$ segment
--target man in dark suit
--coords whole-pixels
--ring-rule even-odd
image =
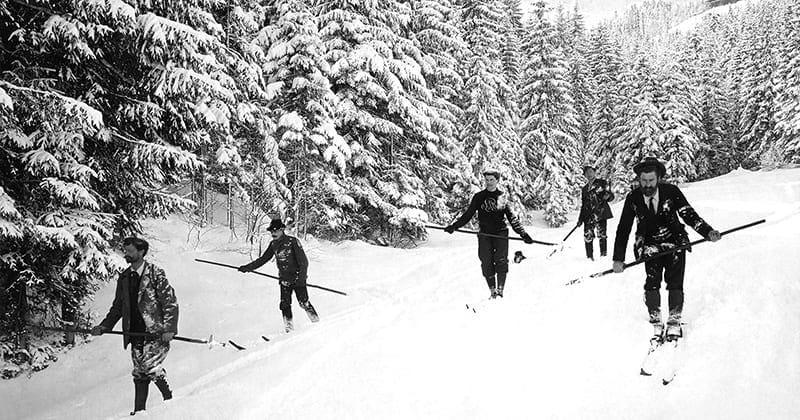
[[[588,259],[593,259],[593,240],[595,236],[595,231],[599,242],[600,256],[606,256],[607,252],[607,220],[613,217],[610,207],[608,203],[614,199],[614,194],[610,189],[607,181],[596,177],[596,170],[594,166],[586,164],[583,168],[583,173],[587,180],[587,184],[582,187],[581,192],[581,208],[577,226],[584,225],[584,235],[586,255]]]
[[[243,265],[237,269],[241,272],[248,272],[253,271],[265,264],[274,256],[278,268],[280,281],[280,302],[279,307],[282,312],[286,333],[293,331],[293,316],[291,308],[292,302],[292,292],[294,292],[300,306],[306,311],[307,315],[312,322],[319,322],[319,317],[315,309],[309,300],[307,288],[307,280],[308,260],[302,246],[297,238],[285,234],[285,225],[280,218],[272,220],[267,229],[273,238],[263,255],[251,263]]]
[[[688,244],[689,240],[683,224],[678,220],[678,215],[699,234],[716,243],[721,237],[720,233],[707,224],[693,209],[677,186],[662,182],[666,172],[664,165],[655,158],[648,157],[633,167],[638,179],[639,187],[628,194],[625,201],[616,234],[613,259],[613,270],[618,273],[623,271],[627,243],[635,217],[637,223],[634,247],[635,258],[643,258]],[[663,338],[664,330],[660,307],[661,300],[660,293],[662,277],[667,284],[669,314],[666,331],[666,339],[671,340],[676,339],[682,335],[680,324],[684,298],[683,287],[685,264],[685,249],[667,254],[661,257],[645,262],[646,278],[644,288],[644,298],[651,322],[654,326],[654,336]]]
[[[149,262],[145,262],[144,258],[149,249],[149,245],[145,240],[133,237],[123,239],[124,259],[131,265],[120,274],[113,303],[105,319],[98,325],[92,328],[92,335],[100,335],[111,330],[121,318],[124,332],[151,334],[157,338],[123,335],[124,348],[130,344],[133,367],[132,374],[135,387],[134,409],[131,415],[145,410],[150,381],[154,382],[165,400],[172,399],[172,392],[169,387],[163,365],[170,348],[170,342],[177,332],[178,316],[178,303],[173,289],[167,279],[163,269]]]

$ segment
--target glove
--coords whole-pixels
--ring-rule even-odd
[[[162,341],[167,343],[171,341],[174,338],[175,334],[174,332],[164,332],[161,337]]]
[[[91,328],[91,333],[93,336],[97,336],[101,335],[107,331],[107,327],[100,325],[98,325]]]
[[[577,227],[581,226],[583,222],[581,221],[583,220],[578,220],[576,226]]]
[[[445,233],[446,231],[449,234],[451,234],[457,229],[452,225],[450,225],[444,228]]]
[[[522,236],[523,241],[527,244],[531,244],[535,242],[534,241],[530,236],[526,234],[527,235]]]
[[[514,260],[513,258],[514,263],[519,263],[526,258],[521,251],[516,251],[514,255]]]
[[[283,286],[287,287],[291,287],[293,284],[292,282],[288,280],[283,280],[283,279],[278,282]]]
[[[711,230],[708,234],[708,240],[712,241],[713,242],[719,241],[721,238],[721,234],[719,231],[715,230]]]
[[[616,273],[622,273],[624,270],[624,262],[620,261],[614,261],[613,264],[613,271]]]
[[[243,265],[238,267],[238,271],[243,273],[251,271],[248,267],[247,269],[247,265]]]

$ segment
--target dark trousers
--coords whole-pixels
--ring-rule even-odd
[[[309,315],[312,319],[316,317],[316,312],[309,301],[307,286],[304,284],[300,285],[297,284],[288,286],[282,285],[280,287],[281,294],[279,306],[284,318],[290,320],[293,318],[291,307],[292,303],[292,293],[293,291],[300,305]]]
[[[660,301],[661,303],[660,291],[662,279],[666,282],[666,287],[668,291],[669,323],[679,323],[684,300],[683,285],[685,269],[685,251],[680,251],[649,261],[645,262],[646,278],[644,288],[644,300],[652,323],[661,323]]]
[[[504,274],[508,272],[508,255],[509,239],[504,239],[478,235],[478,252],[483,276],[487,278],[494,277],[495,274]],[[508,229],[491,234],[501,236],[508,237]]]
[[[590,220],[584,223],[584,238],[586,250],[586,254],[589,258],[593,257],[593,240],[595,237],[595,230],[599,243],[600,251],[601,255],[605,256],[607,252],[607,222],[606,218],[601,220]]]

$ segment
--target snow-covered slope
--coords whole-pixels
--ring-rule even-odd
[[[579,233],[572,236],[565,251],[548,260],[549,248],[513,242],[510,251],[523,250],[529,258],[511,269],[504,301],[483,303],[476,314],[465,309],[465,303],[476,303],[489,294],[480,275],[474,236],[433,232],[429,241],[415,250],[397,250],[350,242],[340,244],[306,241],[311,263],[309,282],[347,291],[347,297],[309,289],[322,321],[312,326],[295,304],[296,332],[281,335],[277,285],[266,279],[192,262],[197,257],[238,264],[249,260],[223,229],[205,233],[201,250],[185,245],[186,227],[177,219],[149,222],[146,228],[152,243],[152,260],[164,267],[177,292],[181,307],[180,334],[201,337],[213,332],[218,339],[233,339],[249,347],[244,352],[175,342],[166,365],[177,398],[165,405],[151,389],[148,418],[171,419],[227,419],[544,418],[671,418],[799,418],[800,410],[800,264],[800,217],[795,216],[726,236],[720,243],[700,245],[689,255],[685,285],[687,334],[680,371],[674,382],[665,388],[658,379],[638,375],[651,331],[642,301],[643,268],[639,267],[567,287],[563,284],[573,277],[610,268],[611,261],[586,262]],[[117,336],[103,336],[72,351],[43,373],[0,383],[0,418],[59,419],[122,418],[132,406],[130,359]],[[684,191],[700,214],[720,231],[758,219],[800,202],[800,169],[753,173],[741,170],[716,179],[685,186]],[[558,241],[571,226],[554,229],[531,227],[534,238]],[[113,286],[104,289],[92,306],[103,315],[110,304]],[[268,344],[259,338],[262,333],[273,339]],[[616,223],[614,219],[608,227],[612,237]],[[261,270],[274,274],[273,264]]]
[[[753,2],[758,0],[742,0],[737,2],[711,8],[689,18],[670,29],[671,32],[691,32],[707,18],[713,15],[719,15],[726,14],[732,10],[745,7]]]

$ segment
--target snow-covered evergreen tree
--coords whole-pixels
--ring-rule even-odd
[[[782,21],[785,26],[778,56],[779,63],[776,73],[776,90],[778,94],[776,101],[776,124],[781,136],[777,144],[782,160],[786,162],[800,163],[800,6],[787,1],[783,15]]]
[[[547,191],[544,195],[538,196],[540,202],[545,203],[545,215],[551,226],[558,226],[566,220],[566,214],[577,191],[577,177],[582,157],[582,149],[578,139],[580,129],[572,95],[572,87],[568,80],[568,66],[558,40],[558,31],[545,17],[546,7],[544,2],[533,3],[532,19],[524,52],[528,60],[525,66],[523,86],[520,92],[522,117],[521,131],[528,165],[537,171],[536,191]],[[556,193],[546,184],[552,183],[555,176],[565,177],[556,184],[563,190]]]
[[[504,17],[501,0],[465,0],[462,10],[461,29],[469,49],[469,53],[462,64],[465,76],[464,103],[465,111],[463,115],[462,134],[466,153],[473,168],[473,172],[477,177],[487,164],[497,167],[503,172],[505,180],[504,184],[513,203],[520,203],[526,197],[532,197],[531,177],[527,169],[520,165],[524,160],[511,112],[514,108],[512,89],[507,80],[503,71],[501,48],[504,44]]]
[[[591,83],[595,88],[591,113],[590,133],[587,144],[587,153],[597,158],[598,176],[608,179],[612,176],[616,162],[614,133],[617,117],[615,110],[622,101],[619,79],[623,69],[619,48],[614,40],[610,38],[607,28],[600,26],[590,32],[588,44],[588,69],[591,76]]]

